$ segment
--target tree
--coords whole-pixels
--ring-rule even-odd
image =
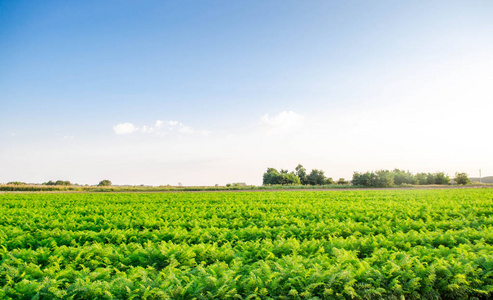
[[[338,185],[346,185],[350,183],[343,178],[339,178],[339,180],[337,182]]]
[[[372,187],[376,185],[377,175],[373,172],[369,172],[363,173],[355,172],[353,175],[352,184],[358,186]]]
[[[428,173],[427,175],[426,184],[435,184],[436,180],[436,178],[435,174]]]
[[[427,184],[427,174],[425,173],[417,173],[416,176],[416,180],[418,185],[423,185]]]
[[[278,179],[280,173],[274,168],[268,168],[266,172],[263,175],[263,185],[268,185],[279,184]]]
[[[58,180],[54,182],[55,181],[50,180],[50,181],[43,183],[42,184],[42,185],[55,186],[69,186],[73,184],[70,181]]]
[[[263,184],[266,185],[274,185],[278,184],[283,185],[296,184],[300,184],[300,180],[296,175],[294,172],[289,172],[286,170],[281,170],[281,173],[279,172],[274,168],[268,168],[266,172],[264,173],[263,178]]]
[[[310,173],[307,178],[309,184],[312,185],[322,185],[326,183],[326,179],[323,171],[321,170],[313,169]]]
[[[300,184],[300,180],[293,171],[289,173],[282,173],[281,172],[279,182],[280,180],[280,184],[285,185]]]
[[[99,186],[111,186],[112,184],[113,183],[109,180],[105,179],[105,180],[100,181],[98,185]]]
[[[410,184],[415,184],[418,182],[417,179],[413,174],[408,171],[405,172],[405,171],[397,169],[394,169],[392,172],[394,176],[394,181],[395,185]]]
[[[448,184],[450,183],[450,179],[448,175],[447,175],[443,172],[437,172],[439,173],[435,173],[435,184],[444,185],[444,184]]]
[[[455,176],[454,180],[456,184],[466,185],[467,184],[471,183],[470,179],[468,177],[467,173],[456,173]]]
[[[371,172],[361,173],[355,172],[353,175],[352,184],[357,186],[372,187],[389,187],[394,185],[394,173],[388,170],[380,170],[376,172]]]
[[[358,172],[354,172],[353,174],[352,181],[351,180],[352,185],[362,185],[360,184],[361,180],[362,174]]]
[[[300,180],[300,182],[303,186],[304,185],[308,184],[307,173],[306,175],[306,170],[301,164],[297,164],[299,165],[294,169],[296,170],[296,174]]]
[[[18,181],[14,181],[12,182],[8,182],[7,185],[27,185],[25,184],[27,183]]]
[[[387,170],[381,170],[376,172],[376,177],[373,183],[373,186],[378,187],[390,187],[394,185],[394,173]]]

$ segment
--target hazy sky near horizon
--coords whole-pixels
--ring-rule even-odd
[[[493,106],[493,1],[0,1],[0,182],[14,181],[39,182],[61,179],[84,184],[93,184],[108,178],[115,184],[184,185],[209,185],[242,182],[261,185],[262,173],[269,167],[293,170],[299,162],[309,169],[323,169],[327,176],[351,178],[353,171],[401,168],[415,172],[466,172],[475,177],[481,168],[484,175],[493,175],[492,139],[491,135]]]

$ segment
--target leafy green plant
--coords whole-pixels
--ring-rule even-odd
[[[493,189],[442,189],[438,190],[319,191],[210,193],[101,193],[34,194],[4,193],[0,195],[0,298],[13,299],[211,299],[302,299],[317,298],[324,299],[441,298],[445,299],[490,298],[493,294]]]

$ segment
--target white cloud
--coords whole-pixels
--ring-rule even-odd
[[[143,126],[142,128],[142,132],[146,133],[150,133],[154,132],[155,128],[147,126]]]
[[[69,140],[75,139],[74,138],[74,136],[68,135],[67,135],[62,138]]]
[[[191,127],[187,126],[182,126],[178,128],[178,132],[184,134],[193,134],[194,132],[194,131]]]
[[[159,136],[178,135],[197,135],[206,136],[210,134],[210,132],[206,130],[196,130],[190,126],[186,125],[181,122],[172,120],[168,121],[158,120],[154,123],[154,126],[149,126],[145,125],[140,128],[131,123],[121,123],[112,127],[116,134],[127,134],[139,131],[143,133],[150,134],[154,134]]]
[[[157,134],[162,136],[170,134],[174,132],[181,134],[188,135],[194,134],[196,132],[195,131],[192,127],[184,125],[184,124],[178,121],[165,121],[159,120],[155,122],[155,127],[150,129],[146,132],[151,132],[155,131]],[[145,132],[147,131],[142,131]]]
[[[283,111],[274,116],[270,116],[267,114],[263,115],[260,120],[260,124],[262,127],[267,129],[269,133],[282,133],[300,129],[304,126],[305,117],[292,111]]]
[[[120,135],[129,134],[134,132],[138,130],[138,126],[137,128],[134,124],[130,123],[126,122],[128,123],[120,123],[114,126],[113,127],[113,132],[114,130],[115,134]]]

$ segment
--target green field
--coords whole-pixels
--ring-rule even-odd
[[[493,297],[493,189],[475,189],[348,191],[207,192],[203,193],[108,193],[0,194],[0,299],[325,299],[487,299]]]

